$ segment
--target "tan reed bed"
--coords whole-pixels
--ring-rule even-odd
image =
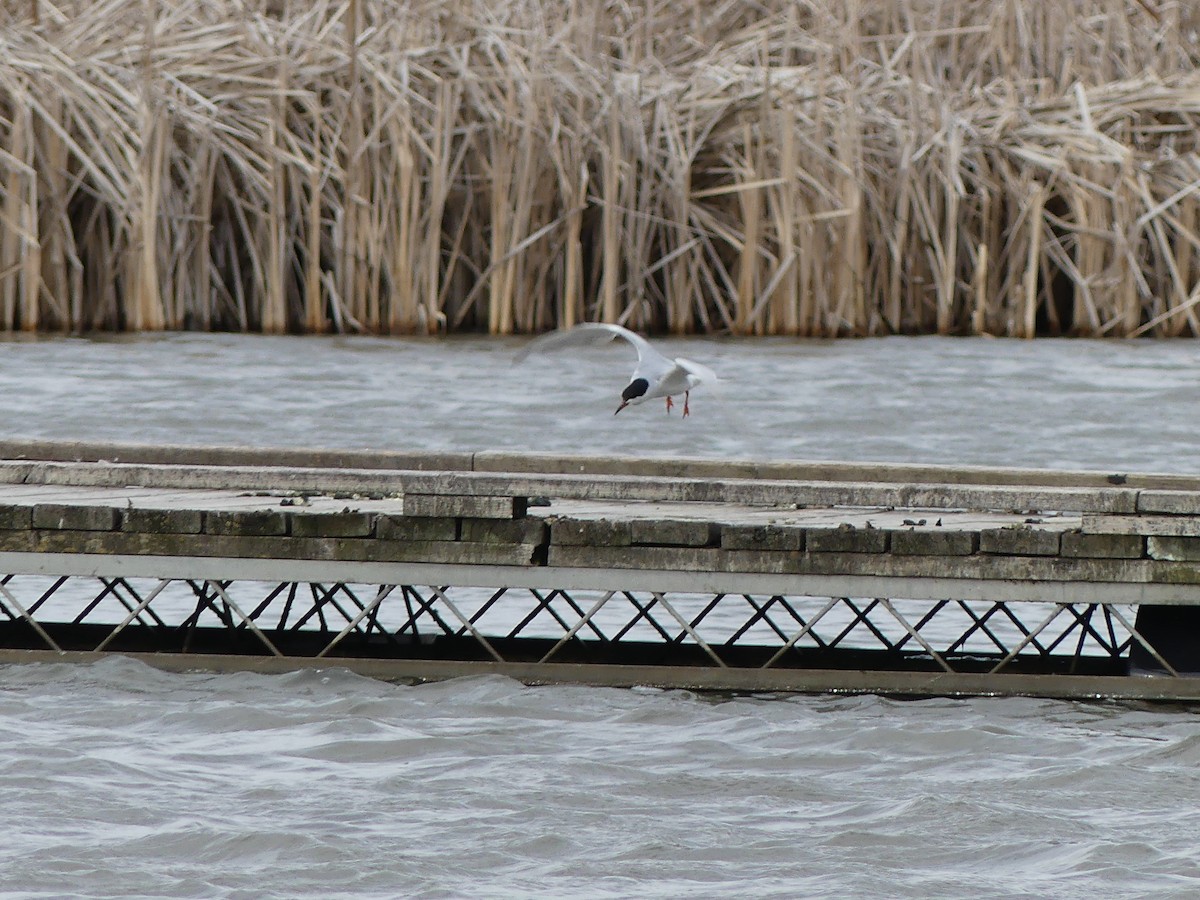
[[[808,0],[642,0],[87,0],[0,0],[0,329],[210,329],[428,333],[469,329],[524,333],[595,318],[649,330],[825,335],[907,332],[1116,335],[1200,334],[1200,191],[1198,5],[1178,0]]]

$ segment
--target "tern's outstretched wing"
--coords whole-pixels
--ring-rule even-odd
[[[676,359],[675,363],[689,375],[694,384],[702,384],[708,386],[715,386],[719,380],[715,372],[705,365],[681,357]]]
[[[513,361],[520,363],[532,353],[582,346],[601,344],[619,338],[632,345],[638,356],[637,371],[641,373],[653,372],[658,373],[672,368],[675,364],[658,352],[641,336],[621,326],[602,323],[584,323],[567,330],[551,332],[534,339],[519,351]]]

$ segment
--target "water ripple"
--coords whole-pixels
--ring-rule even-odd
[[[586,896],[740,896],[749,883],[760,896],[958,896],[965,882],[982,897],[1082,896],[1089,890],[1183,896],[1197,887],[1194,816],[1176,802],[1196,785],[1195,713],[1131,705],[1019,700],[901,702],[878,698],[699,698],[683,692],[528,687],[488,676],[417,687],[388,686],[336,670],[279,675],[167,675],[118,658],[89,666],[7,667],[0,707],[0,794],[9,830],[0,861],[15,897],[53,891],[94,896]]]
[[[1200,789],[1196,707],[1009,699],[899,701],[880,697],[700,696],[681,691],[530,687],[494,676],[412,687],[386,685],[334,669],[277,676],[168,674],[125,659],[85,666],[41,665],[0,669],[0,807],[6,812],[0,866],[5,897],[731,897],[1192,897],[1200,893],[1199,830],[1190,800]],[[1090,467],[1105,470],[1195,471],[1198,435],[1196,342],[1009,342],[924,338],[843,342],[675,340],[669,351],[708,360],[728,382],[721,397],[698,394],[687,422],[650,407],[610,414],[629,363],[617,348],[598,348],[559,368],[549,359],[509,365],[519,341],[175,336],[7,341],[0,356],[0,385],[10,437],[407,449],[510,449]]]

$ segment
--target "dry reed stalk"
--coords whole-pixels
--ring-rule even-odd
[[[1188,193],[1179,199],[1180,210],[1173,227],[1179,236],[1173,244],[1174,262],[1180,284],[1186,286],[1198,284],[1194,270],[1194,262],[1200,242],[1197,237],[1200,233],[1200,204],[1197,200],[1194,192],[1197,188],[1197,182],[1193,181],[1188,187]],[[1167,331],[1168,336],[1181,336],[1189,327],[1194,334],[1200,334],[1200,319],[1196,313],[1192,296],[1197,289],[1191,287],[1186,298],[1182,298],[1177,308],[1179,312],[1171,317],[1172,324]],[[1168,316],[1175,311],[1168,309]]]
[[[63,323],[79,317],[72,312],[79,309],[82,302],[78,289],[80,282],[81,266],[74,250],[74,236],[70,225],[67,207],[69,192],[67,181],[69,158],[66,144],[54,130],[40,123],[36,140],[41,146],[47,165],[43,170],[41,197],[42,211],[38,218],[42,236],[42,254],[40,277],[45,302],[55,323]],[[45,106],[50,116],[58,122],[63,119],[62,98],[53,96],[45,98]]]
[[[423,319],[421,330],[431,334],[445,328],[446,320],[441,301],[443,288],[442,267],[444,223],[449,195],[461,169],[463,155],[455,152],[454,126],[459,114],[461,91],[457,84],[443,80],[438,86],[437,103],[430,129],[431,137],[426,152],[430,169],[429,184],[421,220],[419,255],[424,279],[420,315]]]
[[[36,235],[28,231],[27,192],[25,185],[36,179],[36,169],[33,160],[30,134],[31,115],[16,102],[13,113],[7,123],[3,161],[6,171],[3,207],[0,211],[0,219],[4,226],[0,236],[0,298],[2,302],[4,328],[11,331],[18,325],[18,299],[21,289],[22,262],[27,246],[36,244]],[[23,86],[12,85],[12,89],[19,102],[23,93]]]
[[[1041,260],[1041,251],[1043,231],[1043,214],[1046,197],[1046,189],[1044,185],[1034,182],[1031,186],[1031,196],[1027,218],[1027,227],[1029,238],[1023,285],[1021,337],[1028,339],[1036,335],[1036,316],[1038,305],[1038,277]]]
[[[280,56],[274,100],[274,114],[269,121],[264,143],[270,152],[269,192],[266,219],[267,260],[265,284],[265,294],[261,319],[261,328],[264,333],[284,333],[287,326],[285,299],[286,272],[287,214],[286,202],[287,174],[282,158],[282,137],[279,132],[279,125],[285,121],[285,100],[288,90],[288,77],[286,61]]]
[[[133,330],[162,330],[165,325],[161,301],[158,259],[158,215],[166,150],[165,121],[158,102],[154,56],[156,25],[153,0],[143,0],[143,48],[139,97],[140,144],[137,168],[137,188],[131,226],[131,255],[129,261],[129,278],[133,287],[131,305],[127,312],[127,320]]]
[[[336,111],[340,158],[338,166],[342,188],[337,200],[333,241],[338,253],[339,265],[335,271],[337,293],[333,300],[339,309],[341,318],[356,329],[368,330],[372,328],[368,281],[363,244],[367,241],[369,178],[364,117],[363,85],[360,78],[358,41],[361,28],[361,0],[348,0],[346,7],[336,14],[345,18],[346,73],[345,86],[348,101],[343,119]]]
[[[187,258],[183,262],[183,271],[189,276],[184,281],[195,288],[187,293],[191,301],[185,303],[180,311],[180,321],[187,322],[190,318],[203,330],[211,329],[213,323],[212,288],[213,271],[210,262],[210,245],[212,233],[212,217],[217,157],[210,143],[203,142],[194,157],[192,170],[192,202],[187,206],[194,209],[196,226],[192,233],[192,246]]]
[[[1140,264],[1136,257],[1135,247],[1133,201],[1128,188],[1130,173],[1123,170],[1119,181],[1117,195],[1113,205],[1113,218],[1112,227],[1116,236],[1116,248],[1119,271],[1118,284],[1111,317],[1103,326],[1103,331],[1121,337],[1131,334],[1138,326],[1141,316],[1142,301],[1138,288],[1137,268]]]
[[[607,144],[602,155],[601,168],[601,222],[600,255],[602,262],[599,293],[600,321],[616,322],[620,312],[617,303],[620,262],[620,238],[621,216],[618,204],[621,178],[621,128],[617,104],[613,101],[609,108],[607,138]]]
[[[761,321],[755,312],[759,281],[759,249],[761,240],[762,208],[761,150],[749,122],[743,123],[742,158],[737,170],[738,191],[738,212],[745,228],[737,240],[738,257],[737,266],[737,289],[734,327],[738,333],[762,332]]]
[[[667,154],[668,163],[664,166],[663,213],[668,224],[663,230],[663,248],[665,315],[668,327],[676,334],[691,332],[694,319],[692,307],[698,292],[695,274],[699,243],[692,233],[692,148],[696,124],[693,118],[676,126],[665,138],[673,150]]]
[[[992,334],[997,333],[1000,320],[999,301],[1003,299],[1002,271],[996,260],[1004,258],[1006,218],[1004,214],[1005,200],[999,180],[996,176],[997,168],[992,159],[979,159],[974,180],[978,209],[977,226],[971,231],[977,254],[986,253],[986,272],[979,277],[985,282],[982,291],[987,308],[975,315],[979,325],[978,332]]]
[[[949,133],[946,138],[944,169],[942,176],[944,195],[942,207],[942,230],[940,264],[937,280],[937,320],[936,329],[939,334],[949,334],[954,328],[955,297],[958,287],[958,258],[957,253],[960,229],[959,213],[960,201],[964,188],[959,174],[961,170],[963,133],[957,122],[951,122],[948,127]]]
[[[513,294],[515,262],[509,256],[512,240],[511,232],[514,216],[511,200],[513,175],[516,165],[517,146],[510,135],[493,135],[492,145],[487,157],[485,173],[490,189],[490,232],[488,329],[491,334],[507,334],[512,332],[513,320]]]
[[[586,158],[579,152],[578,145],[565,134],[560,121],[554,130],[556,134],[550,145],[560,194],[567,213],[561,296],[555,319],[561,328],[570,328],[581,320],[583,305],[583,247],[582,236],[589,184],[589,173]],[[579,121],[581,111],[578,106],[573,111],[575,121]]]
[[[626,131],[632,131],[632,140],[622,147],[624,158],[621,168],[619,205],[626,211],[620,259],[622,280],[618,292],[624,299],[624,310],[619,319],[634,329],[650,330],[654,328],[654,317],[651,298],[657,295],[656,285],[650,274],[653,266],[654,246],[657,241],[660,203],[657,195],[658,171],[652,160],[651,147],[662,144],[663,105],[645,96],[639,79],[629,92],[626,102]]]
[[[1197,173],[1186,171],[1200,132],[1200,48],[1189,35],[1200,23],[1193,5],[1091,0],[985,0],[727,1],[653,0],[634,10],[596,0],[482,4],[425,0],[347,0],[229,5],[221,0],[66,0],[53,4],[0,1],[0,328],[174,327],[425,332],[447,329],[535,330],[594,317],[644,328],[833,335],[907,331],[1108,334],[1197,334]],[[1035,256],[1029,207],[1034,182],[1043,187]]]
[[[1069,209],[1073,215],[1073,237],[1075,248],[1073,263],[1076,287],[1074,299],[1073,321],[1080,330],[1097,331],[1102,325],[1093,288],[1105,275],[1113,244],[1110,236],[1103,231],[1103,223],[1107,216],[1108,203],[1104,197],[1086,189],[1077,182],[1071,185],[1066,197]]]
[[[304,330],[310,333],[323,333],[329,328],[329,320],[326,311],[326,298],[323,288],[321,273],[322,205],[325,164],[325,148],[322,109],[318,98],[314,96],[309,99],[307,107],[312,125],[312,139],[307,164],[304,243],[305,250],[304,269]]]
[[[390,304],[389,330],[393,333],[412,333],[418,329],[419,288],[411,273],[417,263],[419,252],[417,247],[421,197],[414,173],[417,163],[411,136],[411,129],[403,124],[392,130],[392,140],[396,153],[395,166],[396,196],[393,202],[397,217],[391,267],[393,274]]]
[[[838,166],[837,193],[841,215],[838,220],[836,243],[840,248],[833,265],[833,293],[835,298],[833,316],[827,318],[825,333],[831,337],[844,330],[854,332],[865,326],[865,301],[866,287],[863,281],[866,239],[863,229],[864,177],[859,129],[860,125],[855,119],[853,111],[854,103],[839,124],[836,141]]]
[[[768,195],[772,205],[774,230],[778,249],[777,269],[774,278],[779,284],[771,294],[770,318],[767,327],[768,332],[795,335],[799,333],[799,285],[796,247],[798,239],[796,218],[799,211],[796,144],[795,140],[796,114],[793,102],[786,97],[780,105],[777,115],[776,127],[779,137],[778,184]]]
[[[20,232],[27,236],[18,265],[21,275],[20,281],[19,316],[21,329],[27,331],[37,330],[40,324],[39,296],[41,283],[41,268],[42,252],[38,232],[39,223],[37,213],[39,180],[31,175],[23,179],[24,197],[19,209]]]
[[[988,244],[984,243],[979,246],[977,252],[975,270],[972,282],[974,301],[971,330],[972,334],[978,335],[987,334],[987,314],[989,258]]]
[[[913,203],[912,195],[913,181],[911,176],[912,156],[915,149],[911,137],[906,136],[902,146],[897,175],[899,186],[893,212],[894,224],[887,237],[890,255],[890,277],[884,301],[884,318],[891,330],[898,332],[903,329],[903,281],[908,265],[907,257],[910,251],[910,219]]]
[[[1152,238],[1149,243],[1154,256],[1156,280],[1169,284],[1171,291],[1164,295],[1156,293],[1152,310],[1156,333],[1168,337],[1178,336],[1188,324],[1195,325],[1196,317],[1189,300],[1192,289],[1190,282],[1190,257],[1192,249],[1187,238],[1195,239],[1195,200],[1189,196],[1200,186],[1200,182],[1193,182],[1174,194],[1166,203],[1161,203],[1154,197],[1149,177],[1145,171],[1138,171],[1137,182],[1144,201],[1149,208],[1138,220],[1139,225],[1149,225]],[[1181,210],[1176,216],[1166,213],[1167,206],[1178,206]],[[1190,227],[1181,221],[1189,214],[1189,206],[1193,219]]]

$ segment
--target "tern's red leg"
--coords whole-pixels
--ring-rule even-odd
[[[668,395],[666,398],[666,409],[669,414],[674,405],[671,397]]]
[[[685,418],[689,416],[689,408],[688,404],[689,392],[685,391],[685,402],[683,408],[682,417]]]

